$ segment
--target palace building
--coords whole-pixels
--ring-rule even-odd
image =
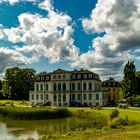
[[[99,77],[99,75],[88,70],[83,70],[83,69],[71,71],[61,70],[63,69],[58,69],[54,71],[47,73],[48,72],[43,72],[37,75],[36,80],[34,84],[34,91],[30,91],[29,100],[30,98],[31,103],[35,105],[38,103],[45,103],[50,102],[52,107],[53,106],[71,106],[81,104],[81,105],[90,106],[98,104],[102,106],[106,105],[108,100],[108,93],[101,90],[102,88],[102,83]]]
[[[103,91],[107,91],[108,93],[108,103],[114,103],[119,101],[121,97],[120,96],[121,88],[120,87],[120,83],[119,82],[114,80],[114,79],[110,77],[109,79],[104,81],[103,83],[102,81],[102,87]]]

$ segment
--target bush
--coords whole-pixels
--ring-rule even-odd
[[[115,109],[111,112],[110,117],[111,119],[115,118],[119,116],[119,111],[116,109]]]

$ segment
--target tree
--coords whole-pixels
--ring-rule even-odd
[[[29,90],[33,90],[33,84],[35,77],[35,72],[36,74],[35,70],[27,68],[23,69],[17,68],[19,67],[13,67],[15,68],[11,68],[7,69],[5,74],[4,79],[2,83],[2,91],[3,95],[7,98],[14,99],[29,99]]]
[[[136,85],[136,79],[135,75],[136,69],[134,63],[135,62],[130,62],[128,61],[125,66],[124,71],[124,75],[122,83],[121,81],[122,85],[122,89],[124,97],[124,98],[128,98],[129,97],[137,95],[136,94],[136,89],[135,91]]]
[[[139,95],[140,95],[140,71],[137,71],[136,74],[136,94]]]

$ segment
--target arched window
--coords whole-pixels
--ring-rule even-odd
[[[43,84],[40,85],[40,90],[43,91]]]
[[[58,91],[61,91],[61,83],[59,83],[58,86]]]
[[[83,90],[86,90],[87,88],[87,87],[86,83],[83,83]]]
[[[67,84],[63,83],[63,91],[66,91],[66,85]]]
[[[36,91],[39,91],[39,86],[40,85],[36,84]]]
[[[89,90],[92,90],[92,83],[90,81],[89,86]]]
[[[53,91],[54,91],[58,90],[56,88],[56,83],[54,83],[53,86]]]

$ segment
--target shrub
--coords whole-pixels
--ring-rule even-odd
[[[111,112],[110,117],[111,119],[115,118],[119,116],[119,111],[116,109],[115,109]]]

